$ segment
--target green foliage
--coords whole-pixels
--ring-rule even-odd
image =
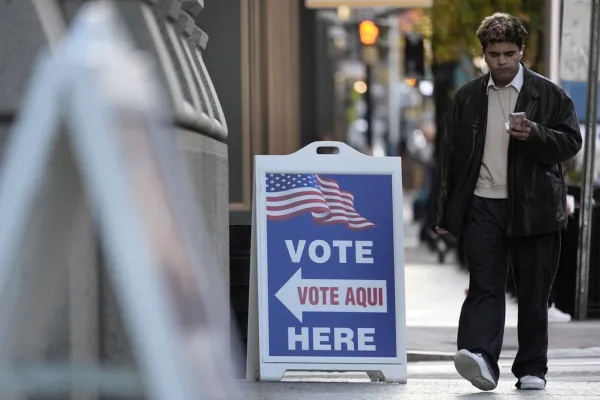
[[[433,6],[429,11],[429,16],[432,28],[431,37],[435,62],[439,64],[447,62],[458,61],[465,51],[472,56],[480,55],[480,44],[476,36],[476,31],[483,18],[496,12],[506,12],[519,17],[529,32],[529,36],[526,47],[527,59],[532,66],[540,63],[542,46],[540,45],[543,33],[544,13],[544,0],[434,0]]]
[[[583,178],[583,173],[581,169],[572,171],[568,174],[567,173],[568,184],[576,186],[581,186]]]

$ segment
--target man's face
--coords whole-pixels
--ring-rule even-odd
[[[520,49],[515,43],[506,42],[500,43],[488,44],[486,49],[484,51],[485,59],[494,79],[495,83],[499,85],[506,85],[510,83],[519,70],[519,64],[521,57],[519,53],[524,48]]]

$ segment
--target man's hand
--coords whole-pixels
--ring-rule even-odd
[[[444,235],[448,233],[447,231],[443,229],[438,226],[436,226],[435,229],[435,231],[437,234]]]
[[[511,125],[509,133],[512,137],[518,140],[526,140],[530,138],[531,132],[531,123],[532,122],[525,118],[516,123]]]

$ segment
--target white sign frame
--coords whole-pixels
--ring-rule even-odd
[[[209,234],[194,204],[191,181],[178,146],[174,129],[167,128],[169,119],[149,63],[133,47],[117,16],[114,6],[107,2],[95,2],[84,6],[70,33],[54,54],[45,55],[35,73],[21,113],[8,140],[0,178],[0,262],[0,310],[4,323],[0,325],[0,393],[14,395],[32,388],[20,387],[11,359],[23,349],[21,334],[25,324],[35,327],[27,335],[26,347],[39,345],[44,315],[31,308],[32,299],[48,298],[39,294],[55,291],[60,273],[61,250],[45,247],[40,234],[31,241],[31,234],[57,206],[56,196],[48,204],[35,210],[34,201],[51,197],[43,186],[47,178],[61,178],[69,198],[79,200],[89,195],[107,257],[108,274],[114,285],[148,397],[153,400],[177,399],[232,398],[238,395],[229,354],[229,336],[222,331],[229,316],[225,293],[214,289],[215,271],[201,264],[215,265],[213,253],[203,241]],[[69,371],[65,376],[33,383],[36,391],[43,392],[44,386],[72,388],[75,374]],[[190,303],[207,312],[192,321],[177,317]],[[169,224],[158,224],[163,242],[157,240],[155,225],[147,225],[157,215]],[[173,285],[182,281],[182,275],[192,295]],[[66,158],[75,166],[67,172],[59,161]],[[138,199],[149,192],[155,202]],[[52,282],[48,285],[39,276],[52,276]],[[98,392],[98,387],[88,382],[90,392]],[[146,164],[131,165],[132,157]],[[177,252],[162,251],[175,244]],[[33,274],[33,283],[22,275]],[[10,290],[11,286],[28,289],[19,291]],[[76,168],[81,180],[73,179]],[[102,382],[102,377],[94,376],[92,380]],[[52,259],[44,264],[44,254]],[[61,122],[68,132],[58,129]],[[146,203],[156,206],[149,210]],[[116,386],[112,381],[104,386]]]
[[[365,155],[340,142],[323,141],[313,143],[290,155],[255,156],[254,195],[253,207],[249,318],[247,379],[258,379],[266,381],[280,381],[286,371],[299,370],[324,371],[381,371],[386,382],[407,383],[407,360],[404,255],[403,206],[401,158],[397,157],[374,157]],[[266,173],[311,173],[349,175],[369,175],[376,174],[391,175],[393,195],[394,256],[396,343],[397,356],[393,358],[372,357],[291,357],[269,356],[269,346],[267,278],[267,249],[265,177]],[[326,147],[338,148],[339,154],[318,154],[317,149]]]

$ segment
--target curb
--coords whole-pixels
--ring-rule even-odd
[[[576,358],[596,358],[600,357],[600,347],[588,347],[586,348],[574,348],[552,349],[548,350],[548,360],[562,360]],[[443,361],[453,361],[455,352],[407,350],[407,362]],[[516,356],[516,352],[512,351],[503,351],[500,357],[501,360],[512,359]]]
[[[435,361],[453,361],[454,357],[454,353],[445,352],[441,352],[421,351],[409,350],[407,353],[407,362],[412,362]]]

